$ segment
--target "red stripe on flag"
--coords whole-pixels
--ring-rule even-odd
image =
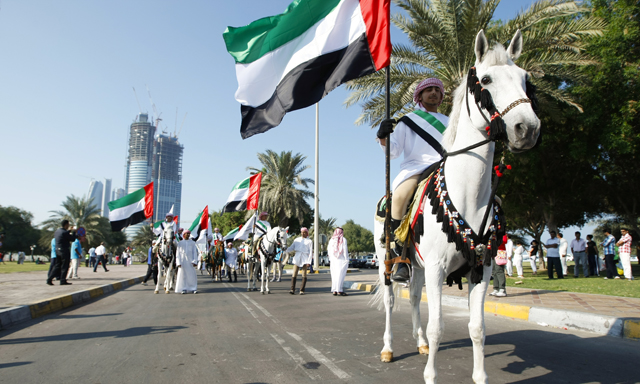
[[[250,177],[250,181],[249,192],[247,203],[247,210],[258,209],[258,204],[262,174],[262,172],[257,174]]]
[[[201,217],[200,224],[200,230],[206,230],[208,227],[209,219],[208,208],[208,204],[204,209]]]
[[[391,52],[392,48],[390,36],[390,0],[360,0],[360,6],[367,32],[366,33],[370,51],[377,71],[389,65]]]
[[[153,215],[154,210],[153,199],[153,182],[150,183],[144,187],[145,193],[145,203],[144,212],[145,216],[147,219],[152,217]]]

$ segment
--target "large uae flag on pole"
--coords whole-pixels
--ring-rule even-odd
[[[120,231],[129,226],[142,222],[147,219],[152,217],[153,213],[153,181],[151,183],[140,189],[121,198],[108,203],[109,211],[109,219],[111,226],[113,232]]]
[[[191,239],[198,240],[201,233],[205,239],[208,234],[210,234],[210,229],[208,207],[207,205],[204,209],[193,222],[189,229],[191,232]]]
[[[241,134],[243,139],[266,131],[280,124],[286,112],[293,111],[313,105],[338,86],[346,82],[375,72],[389,65],[391,51],[389,9],[390,0],[295,0],[282,14],[257,20],[246,26],[237,28],[228,27],[223,36],[228,51],[235,60],[239,86],[235,96],[241,104]]]
[[[221,213],[247,210],[258,209],[258,204],[262,175],[262,171],[237,183],[233,188]]]

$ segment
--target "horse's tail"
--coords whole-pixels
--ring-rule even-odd
[[[385,305],[384,300],[386,287],[383,279],[378,279],[372,290],[372,295],[369,301],[369,307],[375,307],[378,311],[385,310]],[[393,296],[392,305],[392,311],[397,311],[400,306],[400,300],[398,300],[402,286],[403,285],[393,282],[392,283],[391,287]]]

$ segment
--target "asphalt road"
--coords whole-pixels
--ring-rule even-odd
[[[289,281],[272,284],[272,295],[262,295],[258,292],[247,292],[243,275],[235,284],[212,282],[204,276],[199,277],[199,295],[153,294],[153,287],[135,286],[115,293],[91,303],[0,331],[0,382],[25,384],[30,383],[283,383],[420,383],[427,358],[418,354],[412,336],[408,301],[403,300],[400,310],[394,316],[395,362],[386,364],[379,361],[384,325],[384,314],[368,306],[369,293],[351,291],[347,297],[335,297],[329,294],[329,274],[310,276],[306,296],[288,295]],[[640,371],[636,365],[640,358],[640,343],[536,326],[523,322],[487,316],[486,367],[491,383],[640,383]],[[446,328],[437,363],[440,383],[471,383],[472,353],[467,327],[468,316],[465,310],[444,307]],[[426,324],[427,307],[423,304],[423,323]]]

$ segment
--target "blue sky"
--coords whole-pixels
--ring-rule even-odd
[[[178,109],[178,127],[188,112],[179,140],[184,145],[182,223],[190,223],[206,204],[214,211],[222,208],[232,186],[247,175],[246,166],[259,167],[256,153],[266,150],[299,152],[307,156],[305,177],[314,178],[315,107],[288,114],[280,126],[264,134],[242,140],[239,133],[240,107],[234,98],[237,85],[233,60],[225,50],[222,34],[227,26],[243,26],[258,18],[282,13],[290,0],[178,1],[123,0],[101,1],[69,0],[57,1],[3,0],[0,9],[0,96],[1,177],[0,205],[18,207],[34,213],[36,223],[43,222],[69,194],[86,195],[91,179],[112,178],[114,187],[123,187],[128,129],[139,110],[132,88],[136,89],[143,111],[153,114],[146,85],[163,120],[161,128],[173,133]],[[335,217],[340,225],[349,218],[371,230],[374,204],[384,193],[384,156],[370,127],[353,125],[360,112],[360,107],[345,108],[346,91],[341,86],[320,102],[320,212],[324,218]],[[497,18],[508,19],[534,2],[529,0],[503,0],[496,13]],[[407,42],[402,34],[392,26],[392,43]],[[392,162],[392,174],[397,174],[399,160]]]

